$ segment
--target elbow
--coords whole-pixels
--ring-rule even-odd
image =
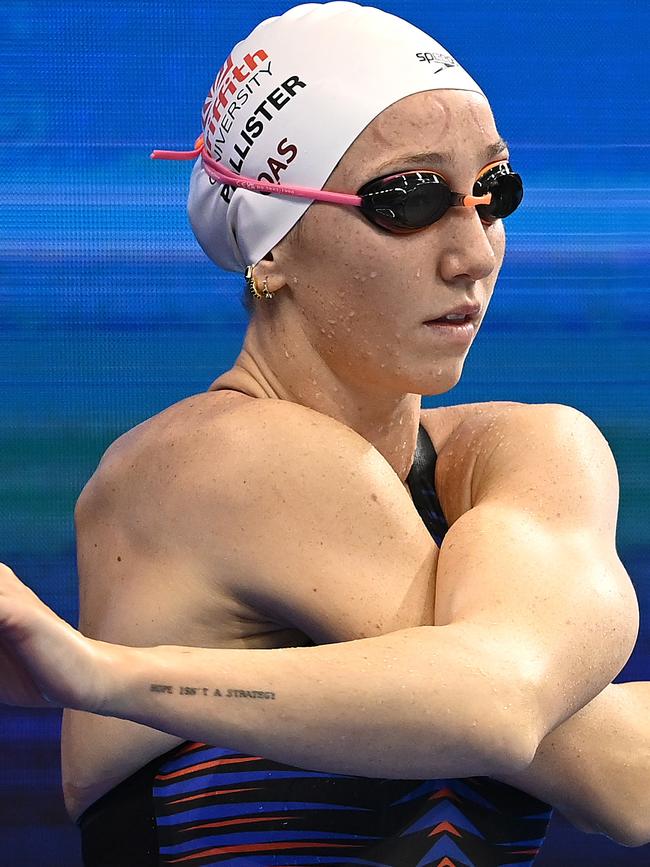
[[[640,817],[638,811],[634,813],[630,806],[633,802],[628,800],[623,802],[616,800],[616,809],[609,808],[596,813],[592,805],[586,808],[587,812],[579,815],[572,811],[565,809],[561,810],[567,820],[579,830],[587,834],[599,834],[605,836],[615,843],[625,847],[641,847],[650,843],[650,818],[646,816]]]
[[[509,775],[525,771],[532,763],[541,741],[535,722],[535,710],[529,692],[522,683],[515,682],[514,678],[496,690],[497,704],[493,714],[490,736],[487,743],[486,764],[489,776]]]
[[[650,834],[646,829],[642,834],[635,833],[631,836],[627,836],[623,839],[616,840],[621,845],[627,847],[642,847],[650,844]]]
[[[487,762],[489,769],[488,775],[496,777],[524,772],[533,762],[539,743],[531,727],[527,727],[524,720],[517,721],[515,714],[502,727],[502,735],[495,743]]]
[[[622,846],[629,847],[640,847],[650,844],[650,819],[645,816],[643,822],[636,822],[631,819],[619,825],[615,828],[604,831],[603,833],[615,842]]]
[[[647,817],[640,821],[631,815],[629,811],[621,818],[608,815],[595,815],[593,810],[580,814],[562,807],[560,811],[573,827],[586,834],[605,836],[618,845],[629,847],[641,847],[650,843],[650,822]]]

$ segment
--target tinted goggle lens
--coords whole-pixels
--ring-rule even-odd
[[[523,197],[523,184],[520,175],[513,171],[508,163],[501,163],[491,167],[478,178],[474,185],[473,195],[477,197],[491,192],[492,198],[489,205],[476,205],[477,211],[481,217],[487,220],[493,220],[503,218],[514,212],[521,202]]]
[[[358,195],[362,197],[361,211],[373,222],[390,230],[408,232],[423,228],[439,220],[454,203],[457,197],[452,191],[443,177],[431,171],[413,171],[395,175],[387,175],[371,180],[358,190]],[[490,193],[492,197],[489,204],[476,205],[477,210],[482,219],[488,222],[508,216],[517,208],[523,197],[523,185],[520,176],[511,169],[509,163],[503,162],[488,168],[475,182],[472,194],[476,197]]]

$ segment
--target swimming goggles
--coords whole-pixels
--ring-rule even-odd
[[[360,207],[363,215],[373,223],[394,233],[409,233],[418,231],[436,222],[453,206],[475,207],[483,223],[488,225],[511,214],[523,199],[523,186],[521,178],[505,160],[489,163],[480,170],[470,196],[452,191],[446,179],[440,172],[429,170],[413,170],[389,174],[370,180],[359,189],[357,195],[271,183],[241,176],[215,160],[205,151],[203,134],[196,139],[193,151],[175,151],[155,150],[150,154],[153,159],[188,160],[201,157],[204,169],[211,179],[217,182],[266,194],[276,194],[309,198],[313,200]]]

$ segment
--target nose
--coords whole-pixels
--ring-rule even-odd
[[[499,266],[502,255],[502,237],[492,229],[489,236],[474,206],[458,206],[450,208],[440,222],[440,229],[445,228],[440,234],[441,252],[439,258],[440,277],[446,282],[452,283],[460,278],[476,281],[486,278]],[[501,242],[496,250],[492,240]]]

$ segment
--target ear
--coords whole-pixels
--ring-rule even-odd
[[[256,284],[260,291],[266,280],[266,289],[273,294],[278,291],[286,285],[286,281],[278,266],[278,261],[271,250],[254,266],[254,276]]]
[[[292,270],[292,257],[294,241],[297,241],[297,227],[301,224],[299,222],[277,243],[256,265],[254,269],[255,279],[260,287],[263,283],[265,278],[268,278],[267,287],[269,292],[274,293],[290,284],[289,275]]]

